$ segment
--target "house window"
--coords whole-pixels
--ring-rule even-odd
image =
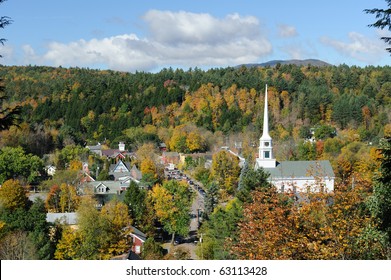
[[[266,159],[270,158],[270,151],[264,151],[264,158]]]
[[[281,186],[281,192],[283,193],[285,191],[285,187],[283,183]]]
[[[140,254],[141,252],[141,246],[137,245],[139,246],[135,246],[135,252],[136,254]]]

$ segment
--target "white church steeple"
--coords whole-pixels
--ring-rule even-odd
[[[260,139],[259,152],[258,157],[256,160],[256,169],[261,167],[266,168],[275,168],[276,166],[276,159],[274,159],[273,154],[273,150],[272,139],[269,134],[268,115],[268,101],[267,86],[266,84],[265,95],[264,113],[263,128],[263,133]]]

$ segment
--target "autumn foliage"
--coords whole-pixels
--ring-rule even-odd
[[[233,247],[232,251],[240,259],[361,259],[384,258],[386,254],[386,242],[383,234],[376,230],[376,223],[365,207],[364,201],[368,195],[363,189],[358,186],[352,190],[341,186],[332,194],[319,193],[301,194],[299,200],[293,195],[279,193],[273,188],[266,191],[253,191],[253,202],[245,206],[243,212],[244,217],[240,225],[240,235],[239,240]]]

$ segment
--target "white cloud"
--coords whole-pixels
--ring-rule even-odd
[[[39,60],[45,64],[68,66],[93,67],[107,67],[111,69],[128,71],[143,70],[149,71],[159,67],[174,66],[188,67],[217,66],[226,66],[259,61],[260,57],[270,54],[272,50],[271,44],[261,32],[260,24],[257,18],[250,16],[241,16],[237,14],[228,15],[222,19],[216,18],[209,14],[198,14],[181,11],[177,12],[151,10],[145,14],[143,18],[148,28],[149,34],[143,39],[134,34],[125,34],[102,39],[83,40],[67,43],[53,42],[47,45],[47,52],[38,58],[35,56],[35,63]],[[26,48],[26,53],[35,54],[33,49]]]
[[[67,44],[55,42],[49,44],[47,53],[42,56],[42,59],[47,62],[51,62],[55,65],[76,65],[81,66],[102,65],[106,65],[108,68],[120,70],[144,70],[155,66],[154,59],[152,56],[148,56],[148,49],[151,47],[148,41],[139,39],[136,35],[131,34],[129,35],[122,35],[105,38],[100,40],[96,39],[88,40],[90,41],[81,40]]]
[[[280,51],[286,54],[289,59],[302,59],[315,58],[319,55],[315,45],[310,41],[306,40],[304,41],[294,41],[287,43],[281,44],[281,45],[277,47]]]
[[[378,39],[372,39],[365,36],[359,33],[355,32],[350,32],[348,35],[349,42],[345,42],[336,40],[325,36],[321,38],[321,43],[322,43],[333,48],[338,52],[342,54],[366,63],[373,64],[379,61],[384,56],[385,52],[385,44]]]
[[[13,61],[14,55],[14,50],[11,46],[7,45],[0,45],[1,46],[0,51],[1,58],[0,63],[8,63],[12,61]]]
[[[243,17],[237,14],[228,15],[223,19],[219,19],[205,13],[199,14],[182,11],[178,12],[151,10],[144,15],[144,19],[147,23],[153,39],[162,43],[171,44],[185,43],[188,44],[210,44],[208,45],[220,44],[224,42],[229,42],[243,38],[256,38],[260,36],[259,22],[257,18],[251,16]]]
[[[278,33],[280,37],[285,38],[296,37],[298,34],[296,28],[294,26],[284,25],[286,24],[281,24],[279,25],[278,26]]]

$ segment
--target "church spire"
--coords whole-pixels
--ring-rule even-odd
[[[266,84],[265,95],[264,115],[263,126],[263,131],[262,135],[260,139],[259,152],[258,157],[256,161],[256,168],[261,168],[259,167],[268,168],[275,168],[276,166],[276,160],[273,156],[273,152],[272,139],[269,134],[268,113],[268,101],[267,86]]]
[[[271,138],[269,134],[268,114],[268,100],[267,83],[266,85],[265,94],[264,111],[263,128],[263,133],[261,139],[267,140],[271,140]]]

